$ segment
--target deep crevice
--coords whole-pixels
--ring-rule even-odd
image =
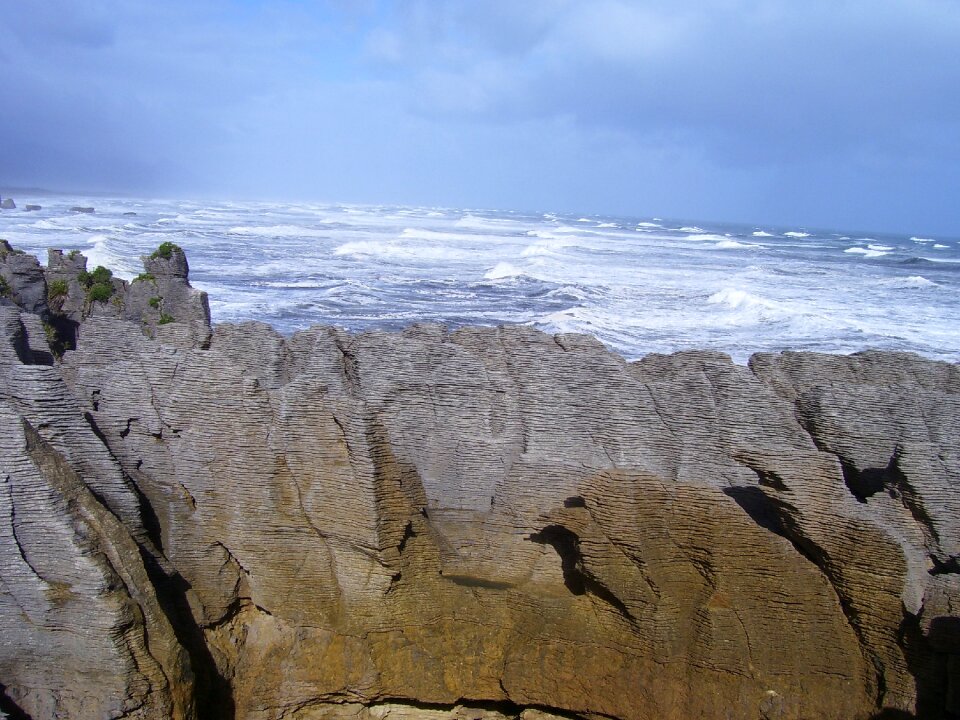
[[[960,558],[956,557],[950,557],[947,561],[942,561],[933,556],[929,556],[934,567],[927,572],[932,576],[951,574],[960,574]]]
[[[414,529],[412,520],[409,520],[405,526],[403,535],[398,545],[398,552],[402,553],[406,547],[407,543],[411,538],[416,537],[416,533]]]
[[[552,546],[560,557],[564,583],[571,594],[579,596],[588,593],[609,604],[627,619],[633,621],[633,617],[622,600],[592,574],[584,568],[580,545],[580,539],[575,533],[560,525],[549,525],[537,533],[532,534],[527,538],[535,543]]]
[[[0,684],[0,712],[5,713],[10,720],[32,720],[32,717],[15,703],[7,694],[5,685]]]
[[[865,504],[868,499],[892,485],[890,474],[887,468],[866,468],[861,471],[846,459],[839,458],[845,485],[858,502]]]
[[[874,677],[876,684],[876,703],[880,708],[886,691],[885,669],[879,658],[870,652],[860,625],[859,613],[842,589],[842,584],[825,551],[810,539],[805,536],[791,513],[796,510],[790,504],[776,498],[772,498],[759,487],[752,486],[746,487],[728,487],[722,491],[734,500],[757,525],[787,540],[799,554],[815,566],[830,584],[848,624],[854,633],[865,659],[874,665]]]
[[[487,699],[461,698],[452,703],[435,703],[400,697],[387,697],[371,703],[363,703],[364,707],[371,708],[387,705],[401,705],[418,710],[429,711],[451,711],[458,707],[472,710],[497,712],[509,718],[518,719],[524,710],[531,709],[537,710],[571,720],[583,720],[583,715],[574,711],[541,704],[519,704],[508,699],[493,700]],[[609,716],[591,712],[590,716],[594,718],[608,718]],[[501,681],[501,688],[506,692]]]
[[[954,668],[960,660],[960,618],[946,616],[936,617],[931,621],[928,632],[924,635],[919,617],[906,612],[899,629],[899,642],[904,651],[910,671],[916,681],[916,717],[926,720],[955,720],[959,716],[951,711],[952,699],[960,690],[960,677]],[[890,715],[885,717],[895,718],[899,716]]]
[[[189,656],[194,676],[194,692],[198,718],[213,720],[233,720],[235,716],[235,705],[230,684],[220,673],[208,646],[202,630],[194,619],[186,593],[191,589],[189,582],[178,572],[168,573],[153,554],[143,547],[139,546],[141,557],[162,609],[168,619],[177,639]]]

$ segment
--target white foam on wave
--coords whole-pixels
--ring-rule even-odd
[[[753,243],[744,243],[733,240],[723,240],[716,243],[715,247],[718,249],[748,249],[752,250],[761,249],[761,245]]]
[[[810,233],[803,232],[797,231],[789,231],[782,234],[786,237],[799,238],[803,238],[810,237]]]
[[[536,243],[525,247],[521,253],[522,257],[544,256],[554,254],[555,250],[565,247],[565,245],[553,243],[549,244],[543,243]]]
[[[916,243],[934,243],[935,239],[912,236],[910,240]]]
[[[932,247],[936,249],[944,249],[948,248],[948,245],[939,243],[935,243]]]
[[[861,247],[851,247],[844,250],[845,253],[852,254],[858,254],[862,255],[866,258],[872,258],[881,257],[890,253],[884,251]]]
[[[676,229],[680,232],[691,233],[702,233],[706,232],[703,229],[696,226],[686,226]]]
[[[327,286],[314,280],[305,280],[301,281],[256,281],[251,284],[258,287],[284,289],[321,289]]]
[[[930,262],[939,263],[948,263],[953,264],[960,263],[960,260],[954,259],[942,258],[924,257],[920,257],[920,259]]]
[[[496,280],[517,277],[521,276],[525,274],[522,270],[508,262],[499,262],[484,274],[484,278],[490,280]]]
[[[602,222],[597,224],[598,229],[599,228],[616,228],[619,226],[615,223],[609,222]]]
[[[393,260],[416,261],[440,261],[461,260],[468,256],[465,250],[459,250],[446,247],[425,245],[409,246],[395,243],[369,240],[344,243],[333,250],[333,256],[376,257]]]
[[[469,241],[474,241],[481,236],[473,234],[453,233],[434,230],[423,228],[404,228],[401,233],[401,237],[405,239],[432,241],[458,242]],[[499,239],[497,236],[482,236],[492,240]]]
[[[132,258],[127,258],[110,248],[111,237],[104,235],[92,235],[86,241],[91,247],[83,252],[88,261],[88,270],[101,266],[108,268],[118,277],[125,279],[130,279],[140,272],[140,263],[134,262]]]
[[[776,304],[759,296],[737,288],[724,288],[707,297],[707,302],[711,304],[720,304],[725,305],[733,309],[750,308],[775,308]]]
[[[682,239],[694,241],[703,241],[726,242],[727,240],[726,236],[708,233],[701,233],[699,234],[692,234]]]
[[[894,247],[885,245],[877,244],[868,244],[868,249],[879,252],[886,252],[894,250]]]
[[[938,284],[920,275],[915,275],[902,278],[892,278],[886,281],[885,284],[893,287],[902,288],[921,288],[940,287]]]
[[[637,224],[637,228],[662,228],[662,225],[654,222],[640,222]]]
[[[501,232],[506,229],[515,228],[519,226],[516,221],[509,219],[486,218],[473,215],[467,214],[457,220],[453,225],[458,228],[478,230],[492,230],[496,232]]]
[[[31,224],[30,227],[45,230],[56,230],[63,229],[65,225],[61,222],[58,222],[59,219],[53,218],[55,219],[46,219],[40,220]]]
[[[761,230],[759,231],[755,231],[751,234],[755,237],[773,237],[773,234]]]
[[[301,237],[328,237],[330,231],[326,229],[318,229],[295,225],[276,225],[272,226],[238,226],[230,228],[228,232],[237,235],[265,237],[288,237],[292,238]],[[323,223],[329,223],[333,221],[319,221]]]
[[[587,223],[592,222],[592,220],[588,218],[583,217],[579,218],[578,218],[577,222]]]

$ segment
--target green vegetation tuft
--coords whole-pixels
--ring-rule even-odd
[[[97,266],[91,274],[92,279],[94,284],[98,284],[109,283],[112,278],[112,271],[102,266]]]
[[[111,282],[112,276],[112,271],[102,266],[97,266],[92,272],[82,271],[78,273],[77,278],[81,285],[87,289],[87,299],[91,301],[105,301],[113,295],[114,289]]]
[[[98,301],[103,302],[107,301],[113,295],[114,291],[112,284],[106,283],[95,283],[90,286],[87,292],[87,299],[92,302]]]
[[[149,256],[153,259],[159,258],[168,259],[172,256],[174,251],[183,251],[176,243],[165,241]]]
[[[0,296],[4,297],[8,297],[13,293],[5,277],[0,276]]]
[[[154,275],[150,273],[145,272],[141,273],[134,278],[132,282],[149,281],[154,281],[155,279]]]
[[[58,279],[52,281],[48,286],[48,299],[53,300],[68,295],[68,284],[66,280],[62,279]]]
[[[151,297],[148,302],[151,307],[155,309],[159,308],[162,302],[162,298],[158,296],[154,297]]]
[[[74,260],[75,259],[81,255],[81,251],[77,249],[74,249],[69,251],[67,255],[68,259]]]
[[[162,325],[171,323],[176,321],[171,315],[165,313],[161,313],[161,315],[158,324]]]

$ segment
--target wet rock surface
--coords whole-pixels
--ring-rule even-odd
[[[755,356],[746,368],[717,353],[688,352],[627,363],[587,337],[547,335],[525,327],[447,329],[434,325],[356,335],[318,326],[286,338],[260,322],[210,327],[205,298],[189,287],[186,257],[173,253],[146,261],[146,277],[116,286],[123,305],[85,311],[80,292],[85,260],[51,254],[44,281],[64,280],[68,291],[42,313],[76,324],[71,347],[52,364],[37,364],[47,346],[37,314],[12,301],[0,309],[0,463],[0,612],[7,638],[0,646],[0,709],[16,717],[350,718],[456,720],[514,718],[950,718],[960,712],[960,529],[960,369],[907,354],[869,352],[845,357],[800,353]],[[172,307],[177,320],[159,324]]]

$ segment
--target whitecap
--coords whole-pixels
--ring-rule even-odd
[[[773,234],[761,230],[759,231],[755,231],[751,234],[755,237],[773,237]]]
[[[725,288],[714,293],[707,298],[707,302],[711,304],[723,304],[733,309],[750,308],[767,308],[774,307],[774,304],[766,300],[761,297],[740,289],[734,288]]]
[[[889,246],[878,244],[868,244],[868,248],[871,250],[881,252],[885,252],[894,250],[893,246]]]
[[[699,234],[692,234],[683,239],[695,241],[705,241],[726,242],[727,240],[726,236],[708,233],[703,233]]]
[[[663,226],[657,223],[653,222],[640,222],[637,224],[637,228],[662,228]]]
[[[500,262],[485,273],[484,278],[490,280],[504,279],[514,277],[518,277],[524,274],[522,270],[507,262]]]
[[[939,243],[935,243],[932,247],[936,249],[943,249],[948,248],[948,245]]]
[[[685,226],[681,227],[676,230],[680,232],[693,233],[704,233],[705,231],[701,228],[694,226]]]
[[[762,247],[761,245],[750,243],[743,243],[733,240],[724,240],[719,242],[714,246],[718,249],[758,249]]]
[[[577,222],[588,223],[593,221],[588,218],[583,217],[579,218],[578,218]]]
[[[872,258],[881,257],[889,254],[888,252],[861,247],[851,247],[844,250],[845,253],[852,254],[858,254],[862,255],[866,258]]]
[[[916,243],[933,243],[936,241],[933,239],[913,236],[909,239]]]
[[[797,231],[789,231],[782,234],[786,237],[799,238],[803,238],[810,237],[809,233]]]
[[[323,230],[294,225],[275,225],[273,226],[239,226],[230,228],[228,232],[238,235],[266,237],[287,237],[291,238],[302,237],[325,237],[329,236],[329,230],[323,229]],[[333,221],[319,221],[325,223],[330,223]]]
[[[890,280],[889,284],[899,287],[911,287],[915,288],[932,287],[939,287],[938,284],[922,276],[916,275],[903,278],[895,278]]]
[[[602,223],[598,223],[597,227],[600,228],[616,228],[619,226],[615,223],[609,222],[600,222]]]
[[[92,269],[98,266],[102,266],[112,270],[116,276],[126,279],[130,279],[140,271],[140,263],[131,258],[127,258],[119,253],[113,251],[110,245],[111,237],[104,235],[92,235],[86,241],[91,247],[83,252],[88,261],[87,269]]]

